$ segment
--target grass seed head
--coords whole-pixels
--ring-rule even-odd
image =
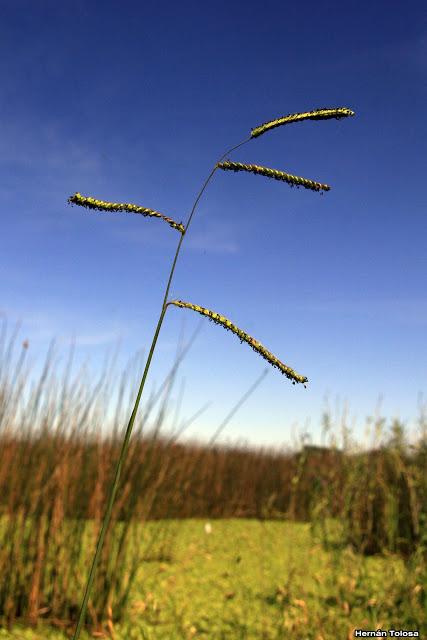
[[[251,137],[253,138],[258,137],[267,131],[282,125],[310,119],[315,120],[336,118],[337,119],[350,116],[354,116],[356,114],[351,109],[342,107],[344,108],[323,108],[307,112],[290,114],[271,121],[269,121],[251,130]]]
[[[93,209],[110,212],[123,211],[140,214],[146,216],[161,218],[171,226],[184,234],[185,230],[183,223],[178,223],[172,219],[154,210],[133,204],[108,202],[84,196],[77,192],[67,200],[69,203],[78,205]]]
[[[304,384],[308,381],[307,377],[297,373],[291,368],[283,363],[260,343],[252,337],[235,325],[227,318],[219,314],[201,306],[179,300],[174,300],[167,303],[183,308],[187,308],[197,312],[207,317],[211,320],[229,330],[239,337],[241,343],[245,342],[264,358],[273,366],[278,368],[287,378],[292,380],[293,384],[298,383]]]
[[[228,160],[217,164],[218,168],[223,170],[242,171],[246,171],[265,176],[270,178],[287,182],[292,186],[297,185],[309,189],[317,191],[323,190],[326,191],[330,190],[330,186],[306,178],[295,176],[286,172],[266,167],[250,164],[245,164]]]

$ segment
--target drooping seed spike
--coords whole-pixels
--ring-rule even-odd
[[[246,164],[225,160],[227,161],[217,163],[217,167],[223,170],[244,171],[250,172],[268,177],[274,179],[288,182],[291,186],[295,185],[304,187],[311,190],[320,191],[320,190],[329,191],[331,187],[325,184],[301,177],[295,176],[286,172],[266,167],[250,164]]]
[[[140,214],[144,216],[155,217],[160,218],[169,224],[173,228],[184,234],[186,229],[182,223],[178,223],[172,219],[154,210],[133,204],[108,202],[84,196],[77,192],[67,200],[70,203],[86,207],[90,209],[94,209],[111,212],[124,211]]]
[[[267,131],[282,125],[311,119],[312,120],[316,120],[336,118],[337,119],[350,116],[354,116],[355,112],[348,108],[343,107],[341,108],[322,108],[307,112],[290,114],[271,121],[269,121],[251,130],[251,138],[258,137]]]
[[[297,373],[290,367],[283,363],[260,343],[248,334],[242,330],[225,317],[213,311],[195,304],[178,300],[169,301],[166,306],[171,304],[183,308],[187,308],[197,312],[207,317],[211,320],[237,335],[241,342],[246,342],[253,349],[269,362],[273,367],[277,367],[287,378],[292,380],[294,385],[295,382],[304,384],[308,381],[307,377]]]

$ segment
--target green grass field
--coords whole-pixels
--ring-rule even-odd
[[[414,564],[406,565],[398,556],[364,557],[334,545],[326,552],[310,525],[288,522],[230,519],[226,520],[211,520],[211,534],[205,531],[206,520],[190,520],[151,522],[140,528],[142,558],[139,572],[132,589],[126,620],[119,624],[110,623],[110,636],[116,639],[233,638],[288,638],[309,639],[350,638],[355,627],[368,629],[393,628],[418,629],[422,638],[427,632],[425,606],[426,580]],[[34,630],[15,625],[10,631],[0,630],[0,638],[55,640],[67,638],[66,633],[41,624]],[[149,553],[144,539],[153,541]],[[84,638],[101,637],[84,634]]]

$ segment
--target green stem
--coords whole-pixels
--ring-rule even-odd
[[[115,471],[114,478],[109,494],[107,506],[88,578],[76,628],[72,640],[78,640],[84,623],[90,594],[93,584],[97,566],[99,561],[105,538],[111,519],[112,511],[119,483],[122,470],[125,460],[134,423],[147,376],[167,307],[167,300],[178,257],[184,237],[187,232],[197,205],[204,191],[213,175],[218,168],[216,164],[206,180],[195,201],[190,214],[185,230],[181,235],[171,269],[165,292],[160,315],[156,328],[139,388],[133,410],[128,424]],[[225,156],[252,139],[250,137],[224,153],[218,162],[222,161]]]

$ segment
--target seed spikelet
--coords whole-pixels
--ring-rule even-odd
[[[137,213],[146,216],[161,218],[171,226],[179,231],[184,235],[185,231],[184,224],[175,222],[174,220],[154,210],[133,204],[119,203],[113,203],[95,199],[90,197],[86,197],[77,192],[67,200],[69,203],[78,205],[93,209],[112,212],[121,211],[125,211],[133,213]]]
[[[291,368],[284,364],[269,351],[265,347],[252,337],[232,323],[229,319],[219,314],[201,306],[179,300],[174,300],[167,303],[167,305],[172,304],[179,307],[193,310],[207,317],[227,330],[231,330],[234,334],[238,336],[241,342],[245,342],[269,362],[273,366],[278,368],[287,378],[292,380],[293,384],[298,383],[304,384],[308,381],[307,377],[297,373]]]
[[[297,176],[278,170],[252,164],[245,164],[228,160],[223,162],[218,162],[217,167],[223,170],[244,171],[250,172],[278,180],[287,182],[292,186],[296,185],[299,186],[317,191],[323,190],[326,191],[330,190],[330,186],[312,180]]]
[[[269,130],[282,125],[310,119],[315,120],[336,118],[337,119],[350,116],[354,116],[355,112],[350,109],[342,107],[344,108],[323,108],[307,112],[290,114],[274,120],[265,123],[251,130],[251,137],[253,138],[258,137]]]

